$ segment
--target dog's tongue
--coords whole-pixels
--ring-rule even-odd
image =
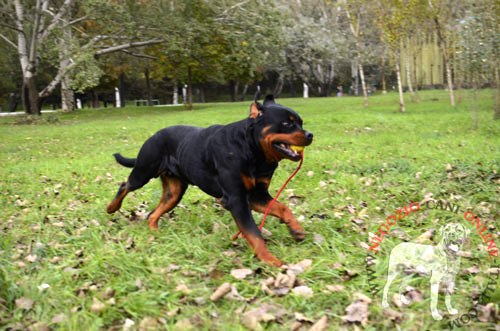
[[[302,146],[291,145],[290,148],[292,150],[298,153],[302,152],[304,151],[304,147]]]

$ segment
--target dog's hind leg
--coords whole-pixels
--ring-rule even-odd
[[[123,200],[129,192],[131,192],[140,188],[147,184],[152,177],[153,176],[148,175],[152,172],[144,172],[143,169],[138,169],[137,167],[132,170],[127,181],[120,184],[118,191],[115,197],[107,207],[107,213],[111,214],[119,210],[122,204]]]
[[[161,177],[163,189],[163,193],[161,197],[160,201],[158,205],[154,210],[148,217],[148,223],[150,229],[154,230],[158,229],[158,222],[160,217],[165,213],[173,209],[179,202],[187,189],[187,185],[179,179],[175,177],[170,177],[163,174]]]

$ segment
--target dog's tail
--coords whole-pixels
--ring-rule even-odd
[[[136,159],[134,158],[127,158],[118,153],[113,154],[113,155],[118,163],[123,166],[127,167],[132,168],[134,167],[136,163]]]

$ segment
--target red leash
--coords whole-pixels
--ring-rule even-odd
[[[261,223],[258,230],[262,230],[263,227],[267,216],[270,210],[275,202],[279,197],[282,192],[288,184],[298,172],[300,169],[302,165],[304,159],[304,155],[305,154],[301,153],[301,158],[298,166],[297,167],[285,182],[279,190],[276,195],[273,199],[268,205],[263,216]],[[241,233],[241,231],[238,231],[238,233],[234,235],[232,239],[233,241],[237,239]]]

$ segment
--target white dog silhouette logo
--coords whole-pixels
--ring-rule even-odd
[[[390,307],[387,298],[391,284],[398,275],[404,270],[410,268],[414,269],[420,274],[430,275],[430,292],[431,300],[430,305],[432,316],[435,320],[441,320],[442,317],[437,308],[439,289],[441,282],[446,286],[445,297],[445,303],[449,314],[454,315],[459,312],[451,306],[451,295],[455,286],[454,281],[460,265],[460,251],[469,234],[469,230],[459,223],[450,223],[440,228],[441,241],[436,246],[413,243],[403,243],[399,244],[392,249],[390,256],[387,277],[387,281],[383,290],[382,308]],[[403,287],[403,283],[399,289],[400,299],[403,304],[408,304],[410,303],[402,293]]]

